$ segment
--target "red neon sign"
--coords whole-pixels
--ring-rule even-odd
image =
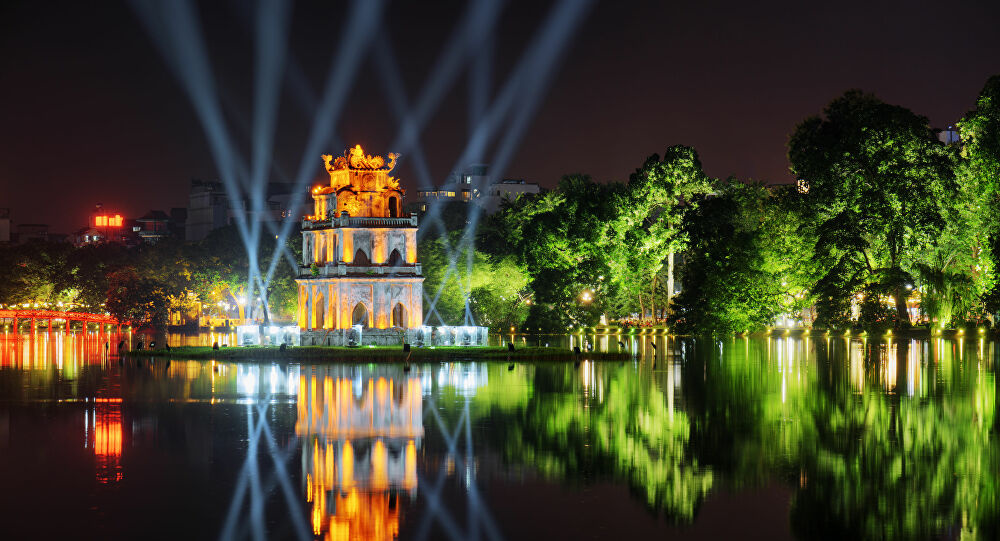
[[[121,227],[123,224],[123,217],[117,214],[113,216],[100,215],[95,217],[95,227]]]

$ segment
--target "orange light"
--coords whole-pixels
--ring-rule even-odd
[[[101,215],[95,217],[95,221],[94,223],[95,227],[121,227],[123,224],[123,217],[117,214],[113,216]]]

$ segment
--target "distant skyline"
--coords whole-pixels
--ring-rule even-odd
[[[928,117],[932,126],[946,129],[970,109],[988,76],[1000,72],[1000,42],[995,39],[1000,10],[997,2],[916,2],[894,5],[872,2],[758,4],[722,1],[692,4],[597,2],[573,38],[532,122],[503,175],[553,187],[564,173],[586,173],[599,180],[623,180],[650,155],[678,143],[695,147],[711,176],[791,183],[784,146],[795,125],[850,88],[858,88]],[[190,178],[218,178],[206,140],[190,102],[126,2],[4,2],[0,10],[0,207],[9,207],[15,223],[49,223],[53,232],[69,233],[83,226],[95,204],[129,217],[187,205]],[[249,125],[254,43],[246,22],[251,5],[230,1],[200,4],[201,22],[232,131],[240,136],[243,159],[249,163],[248,143],[239,125]],[[380,38],[390,40],[410,102],[416,99],[442,47],[467,6],[462,2],[390,3]],[[360,144],[370,153],[386,154],[399,129],[368,51],[336,131],[344,145],[328,144],[324,152],[339,155],[347,145]],[[314,92],[319,92],[346,17],[346,5],[301,0],[294,5],[290,49]],[[467,73],[462,74],[420,137],[436,182],[443,181],[467,142]],[[499,22],[492,79],[494,95],[553,3],[508,1]],[[283,90],[275,148],[278,170],[292,174],[298,167],[311,118],[287,83]],[[418,183],[406,155],[396,173],[412,196]],[[323,178],[322,160],[316,155],[315,178]]]

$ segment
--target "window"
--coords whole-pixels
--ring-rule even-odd
[[[365,305],[359,302],[355,307],[352,313],[352,323],[355,325],[362,325],[362,327],[367,328],[368,326],[368,311]]]
[[[450,192],[447,192],[447,196],[450,197],[455,197],[456,193],[452,191],[448,191]]]
[[[393,267],[402,265],[403,261],[402,262],[402,257],[398,249],[394,249],[390,255],[388,259],[388,265]]]
[[[354,257],[353,264],[357,266],[370,266],[370,261],[366,254],[361,248],[356,250]]]

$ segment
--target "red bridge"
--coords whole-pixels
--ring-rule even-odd
[[[65,329],[69,331],[72,322],[81,322],[83,330],[87,330],[87,325],[92,323],[97,325],[97,330],[101,330],[103,326],[114,326],[119,333],[121,328],[120,322],[112,316],[79,312],[67,312],[37,309],[16,309],[14,310],[0,310],[0,323],[8,319],[13,319],[13,328],[16,333],[19,329],[21,320],[30,320],[30,331],[35,332],[38,320],[47,321],[48,331],[52,333],[54,321],[59,320],[65,321]]]

